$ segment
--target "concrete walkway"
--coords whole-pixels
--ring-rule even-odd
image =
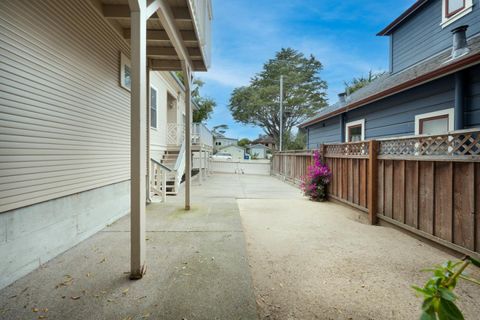
[[[148,205],[147,222],[147,275],[140,281],[129,281],[129,218],[125,217],[6,288],[0,291],[0,319],[253,319],[382,319],[417,319],[421,300],[415,296],[409,285],[423,283],[428,276],[418,271],[454,257],[394,229],[361,224],[363,213],[335,203],[314,203],[303,198],[299,190],[273,177],[217,174],[211,177],[200,187],[197,181],[192,187],[193,205],[191,212],[183,211],[183,195],[168,198],[168,203]],[[461,283],[457,292],[461,298],[460,305],[468,320],[480,313],[480,288]]]
[[[50,319],[249,319],[258,319],[250,272],[247,262],[244,237],[236,198],[266,198],[275,195],[286,197],[292,194],[299,194],[297,190],[270,177],[229,175],[214,175],[201,187],[194,181],[192,191],[192,209],[189,213],[183,210],[183,194],[168,198],[166,204],[153,204],[148,206],[147,219],[147,275],[140,281],[128,281],[129,261],[129,217],[125,217],[16,282],[0,292],[0,319],[42,319],[42,315]]]

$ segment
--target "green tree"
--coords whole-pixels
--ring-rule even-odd
[[[205,84],[201,79],[194,78],[192,82],[192,101],[198,106],[198,110],[194,110],[193,115],[193,122],[202,122],[210,119],[211,115],[213,111],[216,106],[216,102],[212,98],[208,97],[202,97],[200,90]],[[176,74],[179,79],[183,82],[184,81],[183,74],[184,73],[178,72]]]
[[[374,81],[385,74],[386,73],[385,71],[379,72],[374,72],[370,70],[367,76],[355,77],[350,81],[344,81],[345,89],[346,94],[350,94],[364,87],[368,84]]]
[[[284,150],[302,150],[306,149],[306,134],[304,130],[300,130],[295,134],[292,133],[286,137],[284,145]]]
[[[272,136],[278,144],[279,138],[280,119],[279,112],[279,76],[284,75],[284,110],[283,125],[285,136],[289,135],[292,128],[312,116],[320,109],[326,106],[326,93],[327,83],[320,78],[319,73],[322,69],[322,64],[312,55],[307,57],[302,53],[290,48],[282,48],[275,56],[264,64],[263,70],[252,78],[249,85],[234,89],[230,99],[229,108],[234,119],[238,122],[248,125],[253,125],[261,127],[267,135]]]
[[[244,147],[252,143],[251,142],[248,138],[243,138],[238,141],[238,146]]]

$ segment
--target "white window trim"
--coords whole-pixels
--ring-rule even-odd
[[[362,120],[358,120],[346,123],[345,126],[345,142],[348,142],[349,134],[348,136],[349,127],[361,125],[362,130],[361,133],[361,140],[364,141],[365,139],[365,119],[360,119]]]
[[[435,117],[440,116],[448,115],[448,132],[454,130],[454,108],[448,108],[450,109],[445,109],[433,112],[426,113],[417,115],[415,117],[415,135],[419,135],[420,133],[420,120],[423,119]]]
[[[465,8],[458,12],[454,15],[450,17],[446,17],[446,1],[448,0],[442,0],[442,18],[441,27],[444,28],[454,22],[458,20],[473,11],[473,0],[465,0]]]
[[[158,96],[159,91],[158,90],[155,86],[151,85],[150,84],[149,101],[149,105],[150,109],[152,108],[151,93],[152,88],[156,93],[156,103],[157,101],[156,112],[157,110],[156,115],[157,119],[156,120],[156,124],[157,126],[153,127],[151,121],[150,122],[150,128],[156,130],[157,130],[158,126]]]
[[[124,66],[127,65],[130,69],[131,71],[131,63],[127,56],[125,56],[121,51],[120,58],[120,86],[125,89],[129,91],[131,91],[131,88],[128,87],[125,82],[125,70]]]

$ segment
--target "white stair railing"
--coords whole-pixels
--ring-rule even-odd
[[[150,160],[151,167],[150,188],[150,192],[153,196],[157,195],[162,197],[162,201],[166,203],[167,185],[167,174],[173,170],[171,169],[152,158]]]
[[[181,145],[176,162],[174,167],[175,175],[175,191],[178,191],[182,178],[182,177],[185,172],[185,144],[183,140],[181,144]]]

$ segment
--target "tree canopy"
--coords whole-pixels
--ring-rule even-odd
[[[244,124],[258,126],[262,128],[266,134],[272,136],[278,143],[279,139],[280,118],[279,111],[279,79],[282,74],[284,78],[284,113],[283,122],[284,132],[287,137],[290,133],[292,128],[312,116],[320,109],[326,106],[326,95],[327,83],[320,78],[319,73],[324,66],[313,55],[307,56],[291,48],[283,48],[264,64],[262,70],[252,78],[249,85],[234,89],[230,98],[229,107],[233,117],[236,121]]]
[[[208,97],[203,97],[200,92],[200,89],[206,84],[200,79],[194,78],[192,82],[192,102],[198,106],[198,110],[194,110],[193,115],[193,122],[202,122],[210,119],[211,115],[213,111],[216,106],[216,102],[212,98]],[[177,77],[183,82],[183,72],[177,72]]]
[[[251,141],[247,138],[243,138],[238,141],[238,146],[245,147],[250,144],[251,144]]]

